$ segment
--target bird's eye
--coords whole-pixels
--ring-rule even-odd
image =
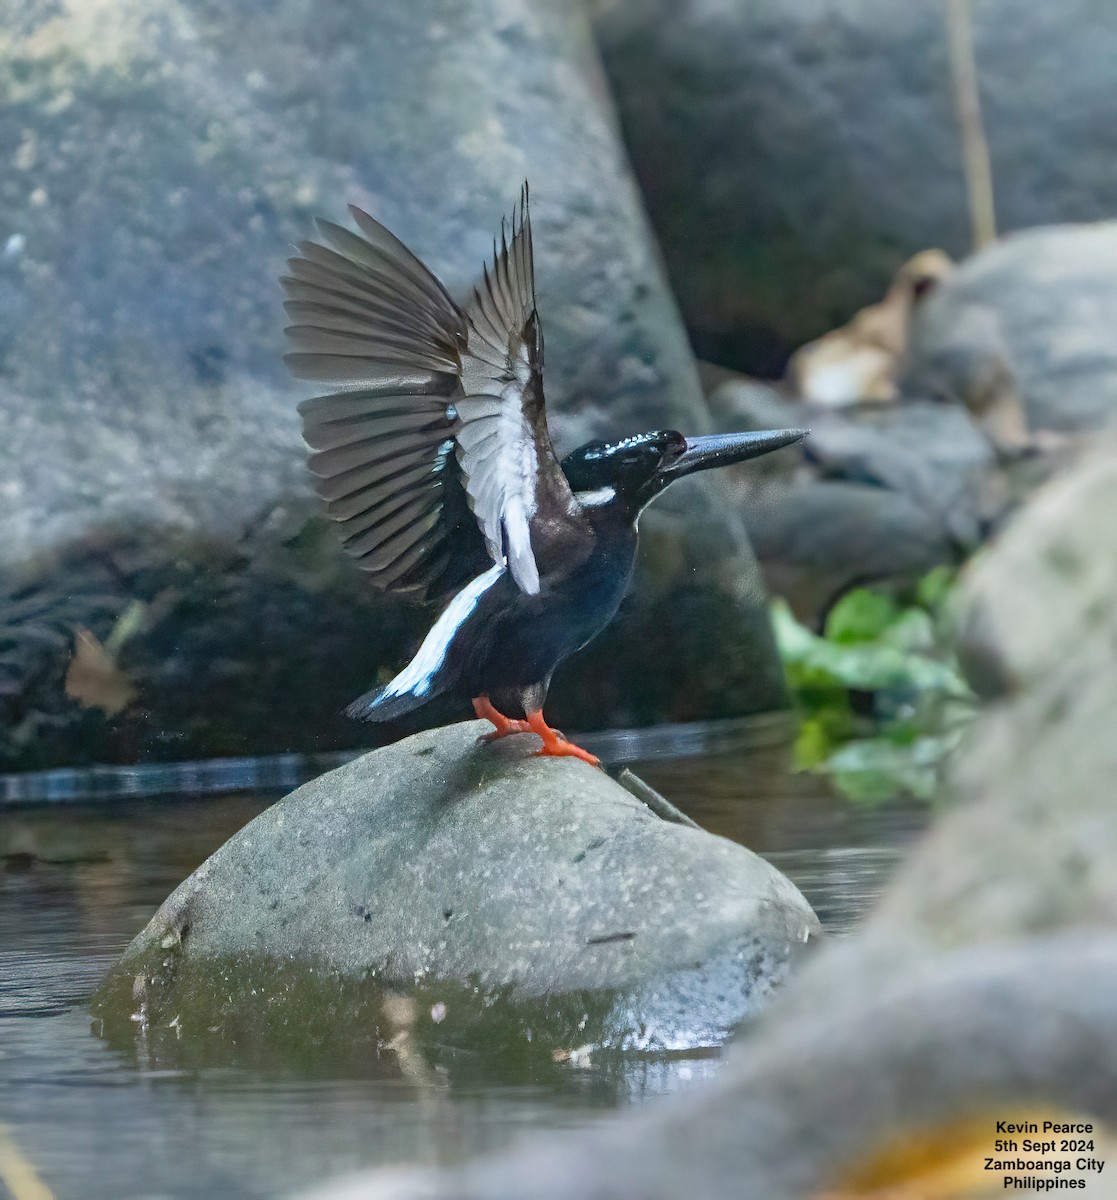
[[[687,444],[685,438],[677,432],[671,431],[666,436],[663,451],[663,461],[668,463],[673,461],[681,455],[686,449]]]

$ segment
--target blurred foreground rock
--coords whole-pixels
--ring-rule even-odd
[[[888,0],[764,0],[711,4],[703,0],[597,0],[597,29],[627,141],[687,321],[703,356],[718,359],[718,348],[732,352],[731,365],[760,374],[777,374],[787,350],[846,321],[856,309],[877,299],[903,260],[934,245],[957,257],[971,249],[958,127],[950,79],[945,7],[938,4],[897,5]],[[989,0],[969,7],[1001,229],[1108,218],[1113,210],[1111,113],[1095,99],[1107,91],[1117,42],[1117,10],[1095,0],[1071,0],[1057,7]]]
[[[259,816],[226,843],[171,895],[105,982],[95,1008],[110,1035],[130,1043],[140,1024],[143,1037],[198,1042],[264,1038],[269,1029],[341,1043],[392,1027],[391,988],[407,993],[396,1000],[423,1016],[424,1032],[450,1044],[485,1026],[549,1061],[552,1051],[605,1047],[664,1051],[717,1045],[782,982],[793,954],[818,932],[818,921],[797,889],[774,868],[736,843],[660,818],[602,772],[577,761],[532,758],[537,739],[524,735],[489,747],[475,741],[486,724],[473,722],[416,735],[317,778]]]
[[[340,718],[341,707],[412,650],[426,617],[371,598],[340,552],[309,494],[294,404],[307,392],[283,375],[278,277],[290,244],[311,231],[315,213],[343,220],[347,200],[368,208],[414,248],[453,289],[470,285],[526,175],[532,185],[540,300],[548,341],[548,391],[564,448],[589,436],[668,426],[701,432],[709,423],[686,341],[601,88],[596,53],[581,13],[562,5],[424,0],[404,6],[283,0],[266,11],[245,2],[214,6],[195,0],[128,0],[103,21],[101,9],[0,0],[0,143],[11,147],[0,189],[0,761],[8,767],[331,748],[379,736]],[[785,704],[757,570],[742,528],[710,480],[694,480],[646,523],[650,551],[629,619],[555,688],[555,719],[583,727],[767,710]],[[105,644],[131,601],[145,609],[116,663],[138,699],[113,719],[63,699],[63,679],[76,625]],[[636,666],[617,649],[671,623],[679,611],[722,626],[721,638],[700,641],[663,678],[645,654]]]
[[[1023,518],[1009,526],[991,554],[977,561],[968,573],[958,634],[960,658],[973,686],[988,697],[1022,694],[1033,722],[1038,722],[1045,696],[1051,702],[1061,695],[1085,716],[1080,693],[1087,686],[1100,687],[1098,655],[1108,656],[1117,637],[1114,597],[1117,593],[1117,438],[1111,433],[1066,476],[1052,481],[1034,498]],[[1067,709],[1060,705],[1050,710],[1050,731],[1068,724],[1067,735],[1075,736],[1075,721],[1067,722]]]
[[[956,804],[919,846],[858,934],[825,948],[739,1041],[729,1064],[714,1085],[587,1135],[576,1144],[539,1139],[509,1154],[452,1172],[383,1172],[318,1190],[319,1200],[497,1200],[528,1195],[540,1200],[666,1200],[682,1195],[708,1200],[739,1194],[741,1180],[766,1200],[829,1196],[983,1197],[1002,1190],[1002,1172],[984,1172],[984,1155],[993,1154],[997,1120],[1045,1118],[1094,1122],[1099,1145],[1113,1146],[1117,1102],[1117,824],[1114,820],[1117,611],[1112,603],[1117,451],[1110,445],[1040,493],[976,568],[963,596],[984,644],[1015,668],[1019,694],[981,715],[948,781]],[[1087,1179],[1085,1195],[1114,1196],[1113,1180],[1072,1167],[1063,1177]]]

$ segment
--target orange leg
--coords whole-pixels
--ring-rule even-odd
[[[472,700],[474,712],[477,718],[488,721],[495,727],[493,732],[481,735],[480,741],[491,742],[516,733],[532,732],[531,728],[526,721],[508,718],[498,711],[491,703],[487,695],[483,695]]]
[[[538,756],[568,756],[578,758],[594,766],[600,767],[600,760],[585,750],[570,742],[562,735],[547,725],[541,709],[527,714],[526,726],[541,737],[543,741],[543,748],[534,753]]]

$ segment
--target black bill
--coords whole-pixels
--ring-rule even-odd
[[[662,470],[673,479],[704,469],[732,464],[754,458],[799,442],[809,433],[808,429],[798,428],[710,435],[686,439],[686,448],[680,456]]]

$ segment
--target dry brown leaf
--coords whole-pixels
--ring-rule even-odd
[[[75,629],[74,651],[65,678],[65,695],[87,708],[100,708],[109,716],[116,716],[134,702],[138,693],[132,681],[118,665],[114,656],[87,628],[79,627]]]

